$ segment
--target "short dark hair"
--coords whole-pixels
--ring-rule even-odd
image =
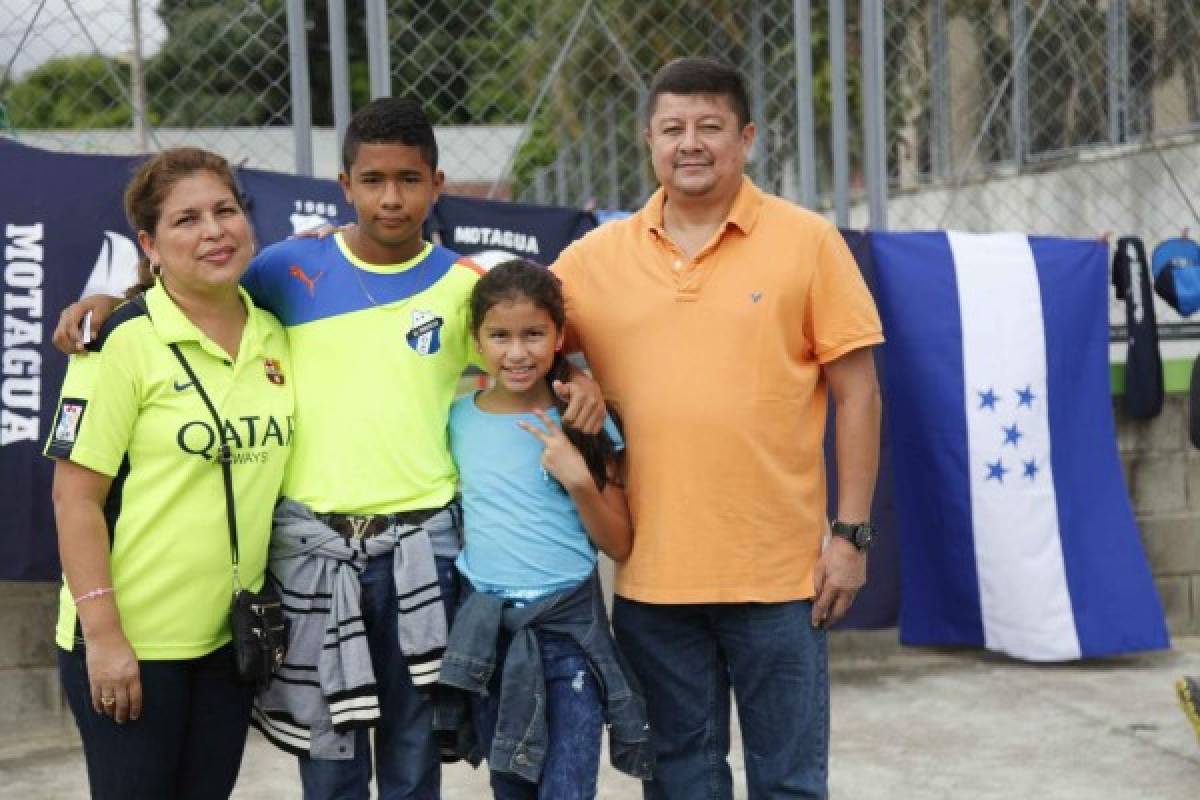
[[[745,83],[740,73],[730,65],[715,59],[704,57],[683,57],[669,62],[660,68],[652,78],[648,92],[645,114],[648,123],[656,108],[658,97],[663,94],[721,96],[726,98],[738,121],[739,127],[743,127],[750,122],[749,99]]]
[[[377,98],[358,110],[351,119],[346,131],[342,147],[343,170],[349,175],[361,144],[400,144],[417,147],[432,171],[436,173],[438,161],[438,150],[433,128],[420,104],[410,97]]]

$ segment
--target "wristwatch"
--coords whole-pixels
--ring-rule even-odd
[[[831,523],[831,535],[842,538],[850,542],[860,552],[865,551],[871,547],[875,537],[876,530],[869,522],[855,523],[848,523],[836,520]]]

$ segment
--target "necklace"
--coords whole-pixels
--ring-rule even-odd
[[[362,275],[363,269],[349,259],[345,260],[352,271],[363,294],[374,308],[384,308],[384,304],[379,302],[371,293],[363,279]],[[415,285],[420,287],[430,259],[424,256],[417,270],[414,281]],[[412,299],[418,292],[414,292],[403,299],[404,301]],[[426,246],[423,246],[417,257],[426,254]],[[394,273],[387,273],[392,276],[399,276],[408,270]],[[352,251],[347,242],[347,249]]]

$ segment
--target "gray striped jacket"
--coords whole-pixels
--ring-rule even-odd
[[[271,683],[256,699],[252,722],[270,741],[289,752],[327,759],[347,759],[353,756],[354,729],[373,725],[380,715],[376,684],[361,611],[361,588],[358,577],[369,557],[393,553],[393,576],[399,601],[398,626],[399,644],[416,687],[430,687],[437,682],[448,633],[430,537],[424,527],[441,523],[437,514],[422,526],[399,525],[368,539],[348,540],[328,527],[304,504],[284,498],[275,509],[268,569],[278,585],[290,627],[287,657]]]

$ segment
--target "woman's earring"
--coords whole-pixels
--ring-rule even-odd
[[[161,276],[161,265],[155,262],[150,262],[150,268],[151,274],[156,278]]]

